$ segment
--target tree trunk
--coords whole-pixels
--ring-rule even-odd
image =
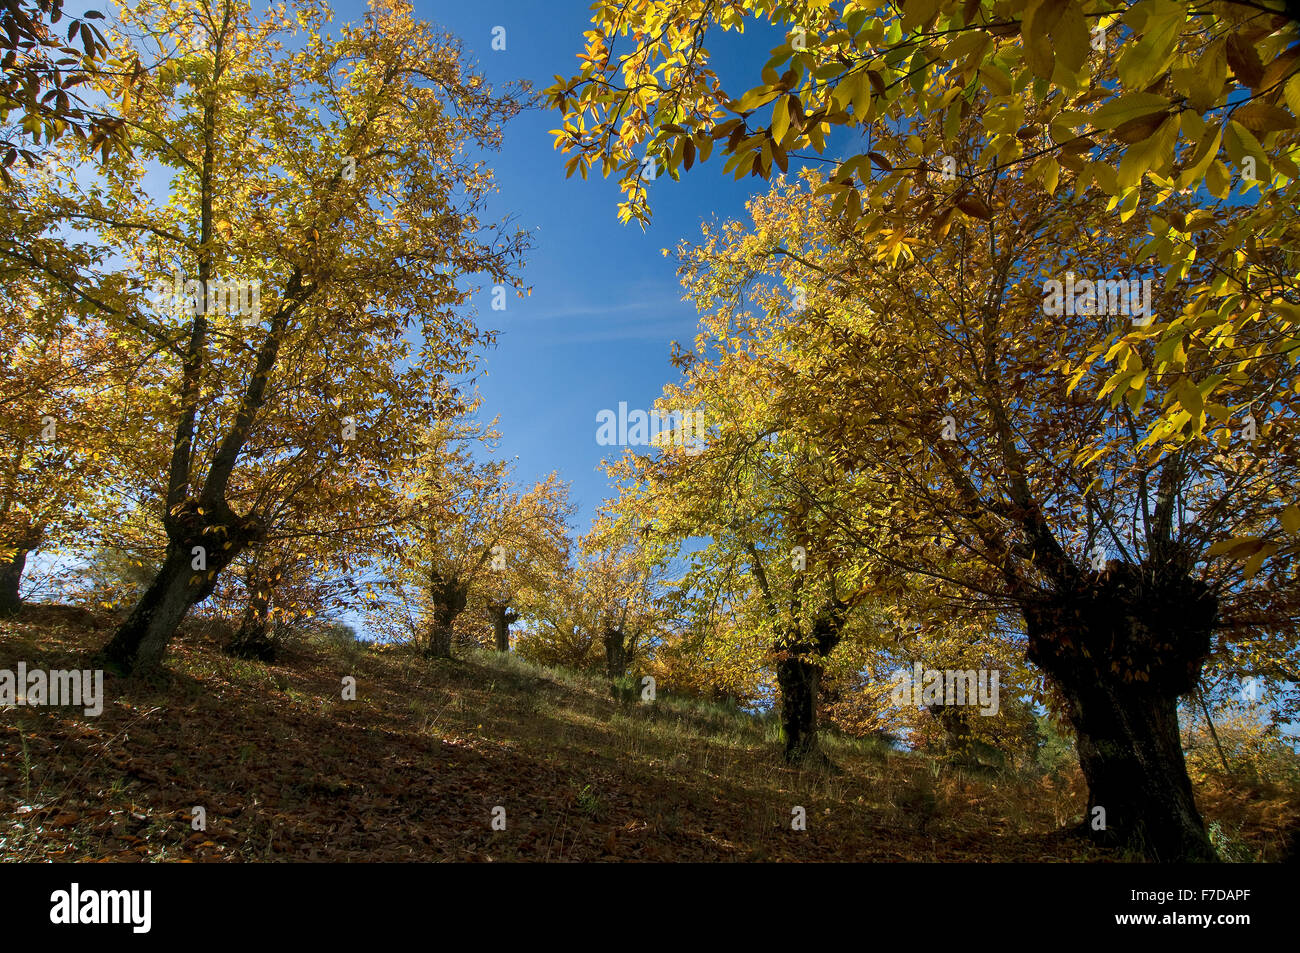
[[[226,647],[226,652],[232,656],[269,663],[276,659],[276,646],[271,634],[269,615],[270,607],[268,597],[254,593],[244,611],[239,629]]]
[[[0,560],[0,616],[15,615],[21,608],[22,602],[20,587],[28,556],[42,543],[45,529],[43,525],[33,526],[25,520],[9,527],[9,532],[4,534],[13,550],[12,556],[6,560]]]
[[[167,522],[171,541],[163,565],[130,614],[102,650],[102,658],[128,672],[148,671],[159,667],[166,649],[177,628],[190,609],[211,595],[222,571],[251,543],[261,538],[262,525],[255,517],[238,518],[226,508],[224,521],[218,522],[219,514],[199,514],[197,505],[192,501]],[[203,546],[206,569],[194,569],[194,551],[195,546]]]
[[[495,647],[498,652],[507,653],[510,649],[510,626],[519,619],[518,614],[509,610],[508,605],[504,603],[491,603],[488,607],[488,613],[491,619],[494,630]]]
[[[801,763],[819,751],[817,735],[817,702],[821,671],[820,666],[801,655],[789,654],[776,664],[776,673],[780,696],[780,711],[786,761],[793,763]]]
[[[607,677],[614,681],[626,674],[628,661],[623,631],[617,627],[606,626],[602,633],[607,673]]]
[[[1194,690],[1210,646],[1210,634],[1217,616],[1217,600],[1208,587],[1183,575],[1161,574],[1142,567],[1114,564],[1107,572],[1090,574],[1073,591],[1025,609],[1029,641],[1028,657],[1051,677],[1067,700],[1069,718],[1075,730],[1081,768],[1089,786],[1088,811],[1079,830],[1101,845],[1122,847],[1155,861],[1204,861],[1216,859],[1196,805],[1182,750],[1176,706],[1178,698]]]
[[[436,567],[430,570],[428,592],[431,604],[424,653],[427,657],[451,659],[455,619],[463,612],[468,600],[468,586],[454,577],[444,578]]]
[[[104,658],[128,672],[149,670],[159,666],[166,648],[176,628],[196,601],[196,586],[190,583],[195,574],[189,557],[173,546],[160,570],[143,594],[129,616],[116,631],[103,650]]]
[[[950,754],[960,759],[970,756],[973,738],[973,733],[970,723],[971,717],[983,717],[979,715],[970,715],[968,711],[954,705],[939,704],[926,706],[930,715],[944,732],[944,748]]]
[[[453,625],[449,622],[435,622],[429,626],[424,653],[427,657],[451,659],[452,655]]]
[[[1182,751],[1175,699],[1153,695],[1143,697],[1108,686],[1095,685],[1081,690],[1066,690],[1077,735],[1080,763],[1089,787],[1088,807],[1083,829],[1101,843],[1131,849],[1154,861],[1191,861],[1216,859],[1195,802]],[[1098,817],[1105,817],[1106,830],[1093,830]]]
[[[777,648],[780,654],[776,667],[785,757],[788,763],[799,764],[814,758],[825,759],[820,750],[817,733],[817,710],[823,661],[840,641],[839,625],[843,615],[843,607],[834,605],[814,621],[811,637],[805,637],[797,631],[788,636],[786,644]]]
[[[14,615],[20,610],[22,603],[20,592],[20,584],[30,550],[18,544],[9,560],[0,560],[0,616]]]

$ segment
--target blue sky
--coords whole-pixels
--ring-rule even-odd
[[[534,246],[521,277],[533,290],[530,298],[509,297],[506,312],[490,310],[490,288],[475,300],[481,324],[500,330],[498,346],[485,354],[486,375],[480,382],[485,419],[500,415],[501,450],[508,458],[518,454],[518,480],[529,482],[555,470],[571,482],[579,532],[585,530],[596,507],[609,495],[608,481],[598,468],[601,458],[618,450],[596,444],[596,413],[625,401],[630,409],[649,407],[676,373],[668,361],[672,339],[689,345],[697,325],[694,309],[682,299],[674,259],[660,252],[700,233],[700,222],[742,215],[746,198],[766,185],[756,178],[735,182],[712,162],[675,182],[665,176],[651,184],[654,220],[647,230],[617,222],[617,181],[564,176],[564,156],[553,148],[549,130],[561,125],[557,113],[536,109],[509,124],[502,151],[489,156],[501,190],[492,207],[497,216],[515,214],[519,225],[534,230]],[[526,78],[540,88],[574,72],[590,16],[587,0],[479,0],[473,3],[420,0],[416,13],[455,34],[492,83]],[[359,19],[365,0],[347,0],[334,5],[337,21]],[[747,48],[761,66],[770,45],[750,36]],[[498,25],[506,28],[506,51],[492,51],[492,30]]]

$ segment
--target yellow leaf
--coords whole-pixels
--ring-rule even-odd
[[[1117,184],[1122,189],[1136,185],[1148,170],[1161,170],[1172,155],[1180,123],[1179,116],[1175,114],[1168,117],[1151,137],[1143,142],[1130,146],[1121,161],[1117,177]]]
[[[1149,11],[1141,30],[1141,39],[1134,43],[1126,44],[1127,49],[1116,66],[1121,82],[1126,88],[1139,89],[1146,87],[1165,70],[1171,57],[1171,51],[1186,19],[1187,5],[1170,0],[1145,0],[1133,9],[1143,8]]]
[[[950,62],[977,51],[982,51],[990,39],[989,34],[981,30],[969,30],[960,34],[943,49],[943,59]]]
[[[1042,0],[1032,4],[1022,17],[1021,35],[1026,63],[1035,76],[1050,81],[1056,63],[1050,34],[1059,21],[1066,5],[1066,0]]]
[[[782,142],[789,127],[789,97],[783,97],[778,98],[773,108],[773,116],[771,126],[772,139],[777,143]]]
[[[1220,38],[1208,44],[1191,71],[1191,79],[1188,90],[1189,99],[1196,110],[1204,112],[1212,108],[1218,101],[1223,90],[1226,77],[1226,59],[1224,38]]]
[[[1189,188],[1199,183],[1205,175],[1207,169],[1218,153],[1223,133],[1223,128],[1221,124],[1216,127],[1213,137],[1209,138],[1202,138],[1190,162],[1179,175],[1178,182],[1179,188]]]
[[[1273,548],[1266,546],[1247,559],[1243,567],[1243,574],[1246,579],[1249,579],[1256,575],[1262,566],[1263,562],[1273,553]]]
[[[1190,378],[1183,378],[1175,388],[1174,395],[1185,410],[1195,419],[1200,417],[1203,413],[1203,401],[1198,388]]]
[[[995,96],[1004,96],[1010,94],[1012,88],[1010,79],[1002,69],[992,64],[986,64],[980,66],[978,71],[986,86]]]
[[[1091,34],[1089,25],[1083,14],[1081,5],[1076,0],[1072,0],[1063,8],[1060,19],[1052,31],[1057,67],[1074,77],[1079,73],[1090,51]],[[1078,85],[1074,83],[1066,83],[1071,86]]]
[[[1205,176],[1206,187],[1212,195],[1220,199],[1227,199],[1230,185],[1229,172],[1220,160],[1214,159],[1207,168]]]
[[[1100,130],[1111,130],[1126,122],[1154,113],[1168,111],[1169,101],[1164,97],[1156,94],[1143,92],[1131,92],[1103,105],[1090,116],[1093,127]]]
[[[902,22],[902,28],[905,33],[909,32],[918,27],[926,25],[934,16],[938,10],[941,0],[906,0],[904,7],[904,14]]]

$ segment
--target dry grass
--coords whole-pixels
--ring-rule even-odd
[[[431,662],[401,649],[304,642],[280,665],[230,659],[219,651],[212,632],[189,631],[173,646],[165,679],[155,683],[105,676],[108,703],[99,719],[64,709],[17,708],[0,713],[0,860],[402,860],[411,859],[956,861],[967,860],[1115,860],[1054,834],[1061,825],[1080,819],[1084,793],[1079,773],[967,775],[920,754],[897,752],[878,743],[831,736],[824,742],[835,768],[795,770],[781,764],[774,722],[695,701],[669,697],[651,706],[615,701],[604,681],[480,651],[451,662]],[[80,667],[107,635],[106,619],[39,607],[0,625],[0,667]],[[1275,859],[1292,816],[1283,793],[1203,791],[1207,815],[1257,859]],[[344,675],[357,678],[358,699],[344,702],[340,689]],[[806,809],[807,831],[791,830],[793,808]],[[491,830],[492,809],[506,808],[506,831]],[[195,805],[206,810],[207,830],[191,830]]]

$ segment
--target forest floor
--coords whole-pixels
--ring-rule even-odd
[[[429,661],[406,649],[311,641],[296,646],[281,663],[270,665],[228,658],[210,635],[192,627],[173,643],[162,680],[146,681],[105,675],[103,713],[93,718],[74,708],[0,708],[0,860],[331,861],[361,860],[956,861],[1112,861],[1125,859],[1055,833],[1082,816],[1085,791],[1078,771],[970,775],[923,754],[897,751],[882,743],[827,734],[823,743],[835,767],[797,770],[782,765],[773,721],[686,699],[662,698],[653,705],[617,702],[605,681],[475,649],[452,661]],[[0,625],[0,670],[83,668],[111,631],[107,620],[73,608],[33,606]],[[1277,860],[1300,809],[1287,791],[1209,785],[1196,792],[1207,822],[1217,821],[1238,860]],[[356,701],[342,700],[342,679],[356,678]],[[806,810],[806,831],[791,830],[796,806]],[[204,810],[207,830],[193,830],[193,808]],[[495,808],[505,808],[505,831],[491,827]]]

